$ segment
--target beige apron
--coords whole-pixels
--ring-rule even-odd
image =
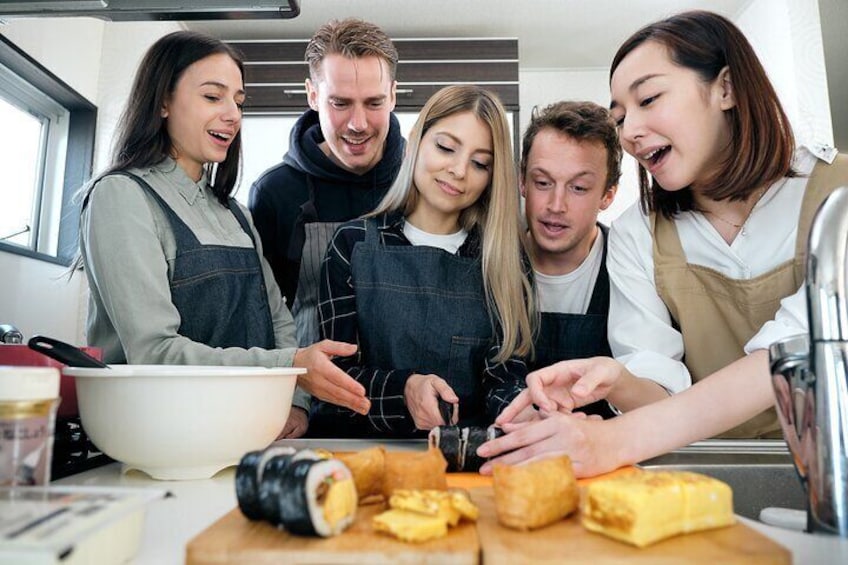
[[[684,361],[695,383],[745,355],[743,347],[766,322],[774,318],[781,299],[796,292],[804,281],[807,240],[812,219],[822,201],[839,185],[848,183],[848,155],[839,155],[832,166],[820,161],[813,170],[804,195],[797,233],[795,257],[757,277],[745,280],[732,279],[711,268],[687,263],[675,223],[663,217],[652,214],[656,289],[684,338]],[[776,413],[773,408],[718,436],[724,438],[782,438]]]

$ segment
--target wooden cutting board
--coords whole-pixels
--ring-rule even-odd
[[[474,523],[463,523],[451,529],[446,537],[418,544],[408,544],[374,531],[371,527],[371,517],[385,509],[383,503],[358,507],[356,522],[341,535],[327,539],[295,536],[262,522],[250,522],[237,507],[189,542],[186,552],[186,564],[193,565],[250,564],[254,565],[289,563],[308,564],[418,564],[479,565],[480,548]]]
[[[791,564],[790,551],[740,522],[731,527],[671,538],[646,548],[639,549],[585,530],[575,516],[534,532],[520,532],[501,527],[496,521],[491,478],[464,474],[449,474],[449,486],[469,489],[474,502],[480,507],[481,515],[477,525],[466,523],[449,530],[448,537],[419,544],[408,544],[375,532],[370,525],[371,517],[383,510],[382,504],[359,507],[354,525],[339,536],[327,539],[296,537],[265,523],[248,521],[236,507],[188,543],[185,562],[190,565],[268,564],[272,563],[407,564],[517,565],[527,563],[588,563],[595,565],[630,563],[661,564],[700,563],[719,564]]]
[[[482,549],[482,562],[486,565],[515,565],[519,563],[560,564],[585,563],[595,565],[620,564],[665,564],[674,565],[688,563],[731,564],[791,564],[791,553],[767,537],[741,523],[729,527],[670,538],[645,548],[637,548],[586,530],[575,515],[544,528],[529,532],[521,532],[502,527],[496,521],[493,490],[487,486],[470,490],[472,499],[480,509],[477,531]]]

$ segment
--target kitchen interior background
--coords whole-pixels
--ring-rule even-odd
[[[98,107],[94,168],[95,173],[107,164],[114,130],[132,81],[134,71],[144,51],[159,37],[182,26],[177,22],[112,22],[83,18],[10,20],[0,27],[1,33]],[[799,143],[834,143],[834,128],[824,54],[833,47],[823,42],[822,28],[838,25],[827,19],[830,7],[846,0],[752,0],[742,3],[737,13],[727,14],[745,32],[766,67],[792,123]],[[0,323],[13,323],[28,337],[38,333],[83,345],[87,298],[85,276],[75,276],[69,281],[64,267],[0,250]],[[522,132],[532,107],[562,99],[585,99],[608,105],[608,67],[563,68],[519,66],[520,116],[516,127]],[[248,117],[244,123],[245,168],[237,199],[246,201],[249,186],[259,172],[282,159],[288,134],[280,123],[288,121],[284,118],[272,123]],[[638,197],[634,163],[628,159],[615,206],[601,218],[608,223]],[[562,48],[569,40],[566,36],[551,42],[552,48]],[[402,116],[405,132],[411,127],[415,115]],[[848,107],[848,91],[840,91],[843,110]],[[398,34],[375,18],[371,18],[395,38]],[[521,3],[521,10],[531,9],[533,3]],[[845,139],[848,134],[840,129],[837,138]],[[709,2],[693,2],[709,9]],[[844,7],[832,10],[844,14]]]

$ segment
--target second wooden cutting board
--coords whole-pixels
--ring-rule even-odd
[[[520,532],[502,527],[497,523],[493,490],[487,486],[470,490],[472,499],[480,510],[477,530],[482,550],[482,562],[486,565],[513,565],[528,563],[548,564],[581,563],[595,565],[628,564],[682,564],[691,563],[728,564],[764,564],[791,565],[791,553],[765,536],[741,523],[729,527],[670,538],[645,548],[637,548],[588,531],[580,523],[576,515],[544,528],[529,532]]]

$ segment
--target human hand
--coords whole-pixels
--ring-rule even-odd
[[[459,398],[445,380],[433,374],[413,374],[407,380],[404,391],[404,398],[408,409],[412,417],[417,429],[428,430],[443,424],[447,425],[454,422],[445,422],[439,406],[439,399],[458,407]]]
[[[575,408],[586,405],[606,397],[626,370],[620,363],[609,357],[595,357],[591,358],[563,361],[530,373],[526,378],[527,386],[502,412],[496,420],[496,424],[501,425],[518,421],[518,415],[528,407],[535,404],[543,415],[559,412],[570,412]]]
[[[370,409],[371,404],[365,393],[365,388],[332,362],[331,357],[336,356],[346,357],[355,354],[358,347],[354,344],[328,340],[323,340],[308,347],[298,349],[294,357],[293,366],[307,368],[307,374],[298,376],[298,383],[305,391],[322,400],[348,408],[362,415],[366,415]]]
[[[609,438],[614,438],[609,421],[588,417],[581,413],[565,414],[559,413],[531,422],[506,424],[502,427],[506,434],[500,437],[489,441],[480,446],[477,451],[478,456],[491,459],[484,464],[479,471],[483,474],[491,474],[495,464],[505,464],[512,465],[558,455],[569,455],[577,477],[592,476],[615,469],[620,465],[615,459],[617,453]]]
[[[306,411],[300,407],[292,406],[290,412],[289,416],[283,429],[276,439],[292,439],[301,437],[307,431],[308,425],[308,416]]]
[[[511,421],[513,423],[524,423],[539,420],[543,418],[546,415],[537,410],[532,404],[528,405],[515,416]]]

